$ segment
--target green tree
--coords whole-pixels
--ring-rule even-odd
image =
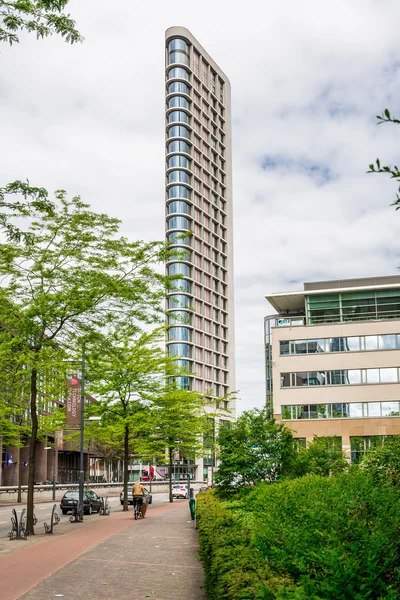
[[[307,474],[313,474],[323,476],[336,475],[347,470],[349,465],[342,450],[342,442],[340,436],[333,436],[319,437],[315,435],[313,440],[309,445],[306,451],[302,456],[305,462],[305,470]]]
[[[375,162],[370,164],[368,173],[385,173],[390,175],[390,178],[394,179],[400,183],[400,172],[399,168],[395,164],[394,166],[388,165],[382,165],[379,157]],[[389,122],[395,124],[400,124],[400,120],[392,116],[389,110],[385,109],[381,115],[377,115],[378,124],[388,123]],[[400,185],[396,196],[396,200],[392,204],[398,211],[400,208]]]
[[[9,43],[9,45],[19,42],[18,32],[22,31],[35,32],[38,38],[44,38],[54,34],[59,34],[67,42],[72,44],[84,40],[76,28],[75,21],[71,19],[70,15],[63,12],[69,0],[0,0],[0,41]]]
[[[125,328],[99,339],[96,346],[92,348],[88,365],[88,376],[89,388],[98,401],[89,407],[91,413],[102,416],[102,427],[92,428],[97,438],[97,442],[101,439],[119,450],[124,462],[123,486],[124,490],[124,511],[128,511],[128,468],[130,455],[138,453],[143,445],[143,438],[151,434],[151,423],[148,417],[148,413],[152,398],[162,390],[164,372],[171,360],[161,348],[160,343],[164,339],[165,328],[158,328],[149,332],[134,332]]]
[[[244,413],[229,428],[222,428],[219,433],[218,441],[220,448],[219,458],[220,464],[215,479],[219,486],[221,493],[225,494],[237,489],[263,481],[271,482],[291,473],[298,453],[291,431],[284,426],[269,418],[268,411],[255,409]]]
[[[169,466],[169,501],[173,502],[172,491],[172,481],[173,459],[175,452],[189,460],[194,460],[204,449],[203,441],[210,428],[209,418],[213,413],[207,413],[208,400],[196,391],[191,391],[178,387],[173,377],[167,377],[163,393],[154,398],[152,405],[148,414],[151,425],[151,434],[147,439],[146,445],[148,456],[166,457],[166,461]]]
[[[360,465],[361,469],[371,474],[375,481],[379,483],[390,483],[400,488],[400,435],[395,435],[386,437],[385,444],[381,447],[372,449],[362,461]]]
[[[106,215],[93,212],[77,197],[68,199],[65,191],[57,191],[51,203],[55,208],[34,205],[36,189],[21,188],[23,210],[9,213],[4,227],[16,231],[22,226],[25,235],[15,235],[0,244],[0,273],[2,280],[0,291],[0,328],[21,345],[22,361],[29,372],[31,433],[30,441],[28,501],[27,511],[29,532],[33,533],[33,500],[35,469],[35,446],[38,430],[38,376],[42,370],[50,367],[53,360],[58,365],[68,351],[72,356],[81,340],[88,338],[96,331],[103,331],[111,324],[123,323],[134,328],[138,322],[152,322],[158,320],[165,295],[165,278],[157,272],[158,264],[165,261],[168,255],[164,244],[157,242],[131,242],[119,235],[119,221]],[[23,221],[22,225],[14,220],[15,216]]]

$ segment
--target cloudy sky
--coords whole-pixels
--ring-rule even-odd
[[[390,125],[376,126],[375,116],[387,107],[400,116],[399,0],[287,0],[279,3],[271,0],[204,0],[200,3],[126,0],[71,0],[68,7],[86,41],[72,47],[55,38],[37,42],[33,36],[22,36],[20,46],[2,46],[0,56],[0,185],[18,178],[29,178],[31,183],[52,189],[63,188],[81,197],[95,208],[122,218],[124,232],[134,238],[163,239],[164,226],[164,30],[171,25],[187,26],[230,78],[232,86],[237,387],[240,391],[239,411],[264,404],[263,316],[272,312],[264,297],[267,293],[301,289],[303,281],[396,274],[400,260],[399,215],[391,206],[397,187],[384,176],[366,175],[367,165],[378,156],[386,162],[400,163],[400,129]]]

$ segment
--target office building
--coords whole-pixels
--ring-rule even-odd
[[[265,318],[266,374],[266,395],[267,405],[276,419],[285,423],[303,443],[312,441],[314,435],[323,436],[337,435],[341,438],[343,451],[355,463],[371,448],[384,444],[386,437],[400,433],[400,276],[305,283],[303,291],[272,294],[265,298],[278,313]]]
[[[182,27],[172,27],[166,31],[165,52],[166,64],[165,77],[166,93],[165,116],[166,140],[166,235],[180,253],[166,266],[168,275],[181,275],[168,297],[168,321],[171,326],[168,334],[167,347],[170,354],[177,357],[178,364],[188,369],[188,375],[180,378],[179,385],[185,388],[198,391],[210,397],[221,397],[235,390],[232,217],[231,116],[230,83],[225,74],[188,30]],[[235,417],[235,402],[229,399],[223,406]],[[211,458],[200,466],[204,477],[206,469],[215,465]]]

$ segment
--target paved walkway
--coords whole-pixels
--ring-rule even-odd
[[[134,521],[132,511],[128,513],[116,513],[80,530],[76,527],[71,533],[60,535],[0,558],[0,600],[48,600],[58,597],[67,600],[84,600],[88,599],[109,600],[124,598],[137,599],[150,598],[154,600],[207,600],[202,588],[203,582],[203,569],[197,557],[198,548],[197,534],[190,519],[187,500],[157,507],[150,506],[145,519]]]

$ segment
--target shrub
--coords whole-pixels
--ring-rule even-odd
[[[398,490],[393,487],[377,485],[373,478],[357,470],[330,478],[314,476],[271,484],[260,484],[244,497],[234,500],[220,501],[214,492],[198,495],[200,551],[205,570],[208,596],[210,600],[260,599],[335,600],[394,599],[400,597],[400,574],[399,569],[400,547],[400,507]]]

